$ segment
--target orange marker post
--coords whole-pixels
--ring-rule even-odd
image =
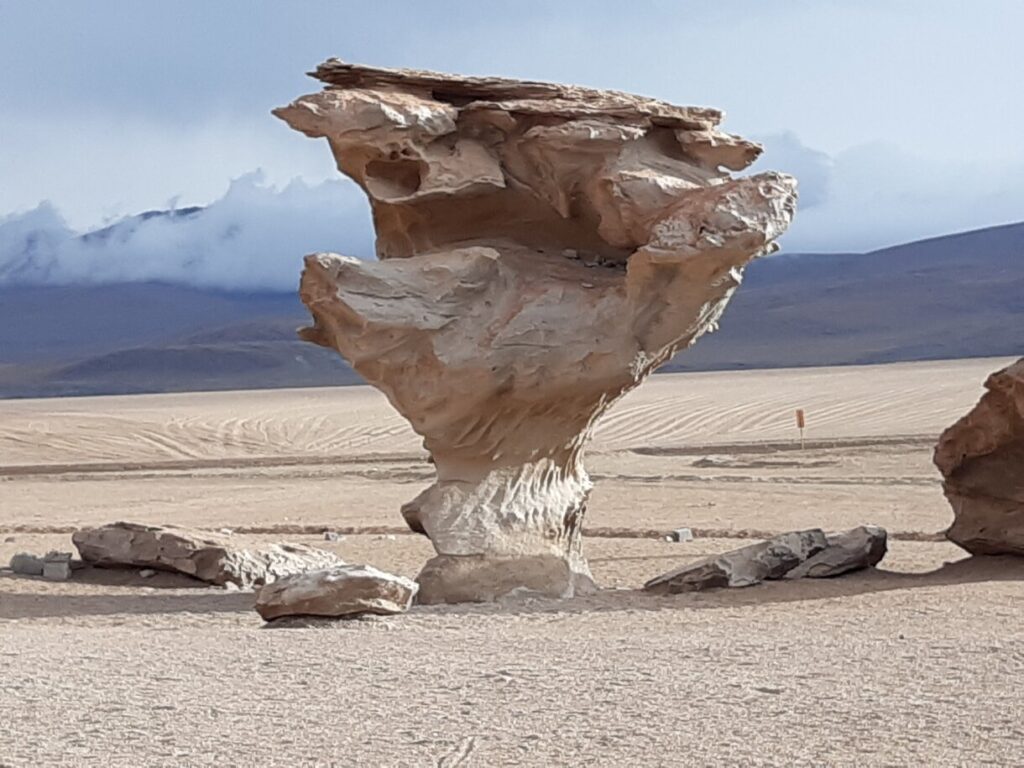
[[[797,409],[795,413],[796,419],[796,424],[800,433],[801,451],[804,447],[805,413],[803,409]]]

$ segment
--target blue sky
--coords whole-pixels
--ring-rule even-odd
[[[1024,2],[1013,0],[843,0],[737,0],[733,2],[533,2],[388,1],[308,2],[0,0],[0,217],[20,218],[46,200],[72,231],[88,229],[145,209],[212,202],[224,196],[232,181],[261,168],[261,188],[270,196],[297,177],[322,196],[337,201],[338,219],[317,228],[317,238],[337,241],[295,244],[298,254],[316,248],[365,249],[369,240],[365,203],[345,184],[317,185],[336,176],[326,145],[306,139],[270,116],[270,109],[318,87],[303,74],[328,55],[365,63],[571,82],[638,92],[675,102],[716,106],[727,111],[726,130],[761,140],[768,148],[759,166],[793,172],[804,186],[801,212],[784,244],[790,250],[864,250],[916,238],[1024,219],[1024,99],[1019,98]]]

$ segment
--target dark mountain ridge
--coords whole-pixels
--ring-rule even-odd
[[[1024,222],[927,239],[862,254],[782,254],[755,261],[724,316],[720,328],[671,362],[665,370],[700,370],[858,364],[946,358],[1016,355],[1024,352]],[[0,397],[20,397],[353,384],[360,378],[334,353],[297,340],[293,332],[309,318],[295,293],[239,293],[157,283],[94,285],[0,286]]]

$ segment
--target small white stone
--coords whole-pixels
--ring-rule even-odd
[[[677,542],[686,542],[691,541],[695,538],[690,528],[680,528],[674,530],[667,538],[667,540]]]
[[[152,569],[143,569],[139,571],[139,576],[142,578],[150,578],[156,575],[156,570]]]

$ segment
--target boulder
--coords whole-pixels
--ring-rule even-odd
[[[887,551],[887,533],[884,528],[869,525],[826,535],[827,543],[826,547],[786,573],[784,578],[791,579],[806,577],[813,578],[825,578],[837,576],[849,572],[872,567],[882,560]]]
[[[179,572],[215,585],[231,583],[244,588],[266,583],[288,575],[344,564],[335,554],[311,547],[295,544],[281,544],[251,549],[241,548],[225,536],[187,528],[117,522],[94,528],[87,528],[74,532],[72,539],[84,560],[96,566],[111,567],[131,567]]]
[[[751,259],[773,251],[795,212],[795,180],[773,171],[735,178],[728,173],[753,163],[762,147],[719,130],[721,111],[577,86],[360,66],[331,59],[312,73],[327,86],[274,112],[306,136],[326,139],[339,169],[364,189],[373,211],[377,260],[321,252],[307,256],[299,294],[314,319],[300,337],[338,351],[407,418],[433,460],[437,480],[401,510],[410,528],[429,537],[437,553],[421,574],[421,602],[491,600],[521,588],[561,597],[595,589],[582,549],[581,529],[592,484],[583,464],[584,449],[598,419],[629,390],[716,325]]]
[[[364,614],[378,614],[382,615],[402,613],[410,607],[419,585],[409,579],[384,572],[367,565],[340,565],[333,567],[287,576],[264,586],[257,593],[255,610],[267,621],[286,616],[352,617]]]
[[[1024,357],[1015,363],[990,375],[985,383],[986,391],[971,411],[942,433],[934,453],[934,463],[943,475],[943,490],[953,509],[954,521],[946,533],[948,538],[972,554],[1005,554],[1024,555]]]
[[[65,581],[70,579],[72,574],[72,553],[66,552],[50,551],[43,557],[43,578],[52,581]]]
[[[44,569],[44,564],[43,559],[35,555],[28,553],[16,553],[11,559],[9,563],[9,568],[16,574],[21,575],[42,576]]]
[[[769,579],[780,579],[797,566],[826,548],[828,543],[824,533],[820,528],[782,534],[762,542],[750,545],[715,556],[704,558],[650,580],[644,586],[644,590],[657,594],[674,594],[683,592],[698,591],[719,587],[742,587],[754,585]]]

